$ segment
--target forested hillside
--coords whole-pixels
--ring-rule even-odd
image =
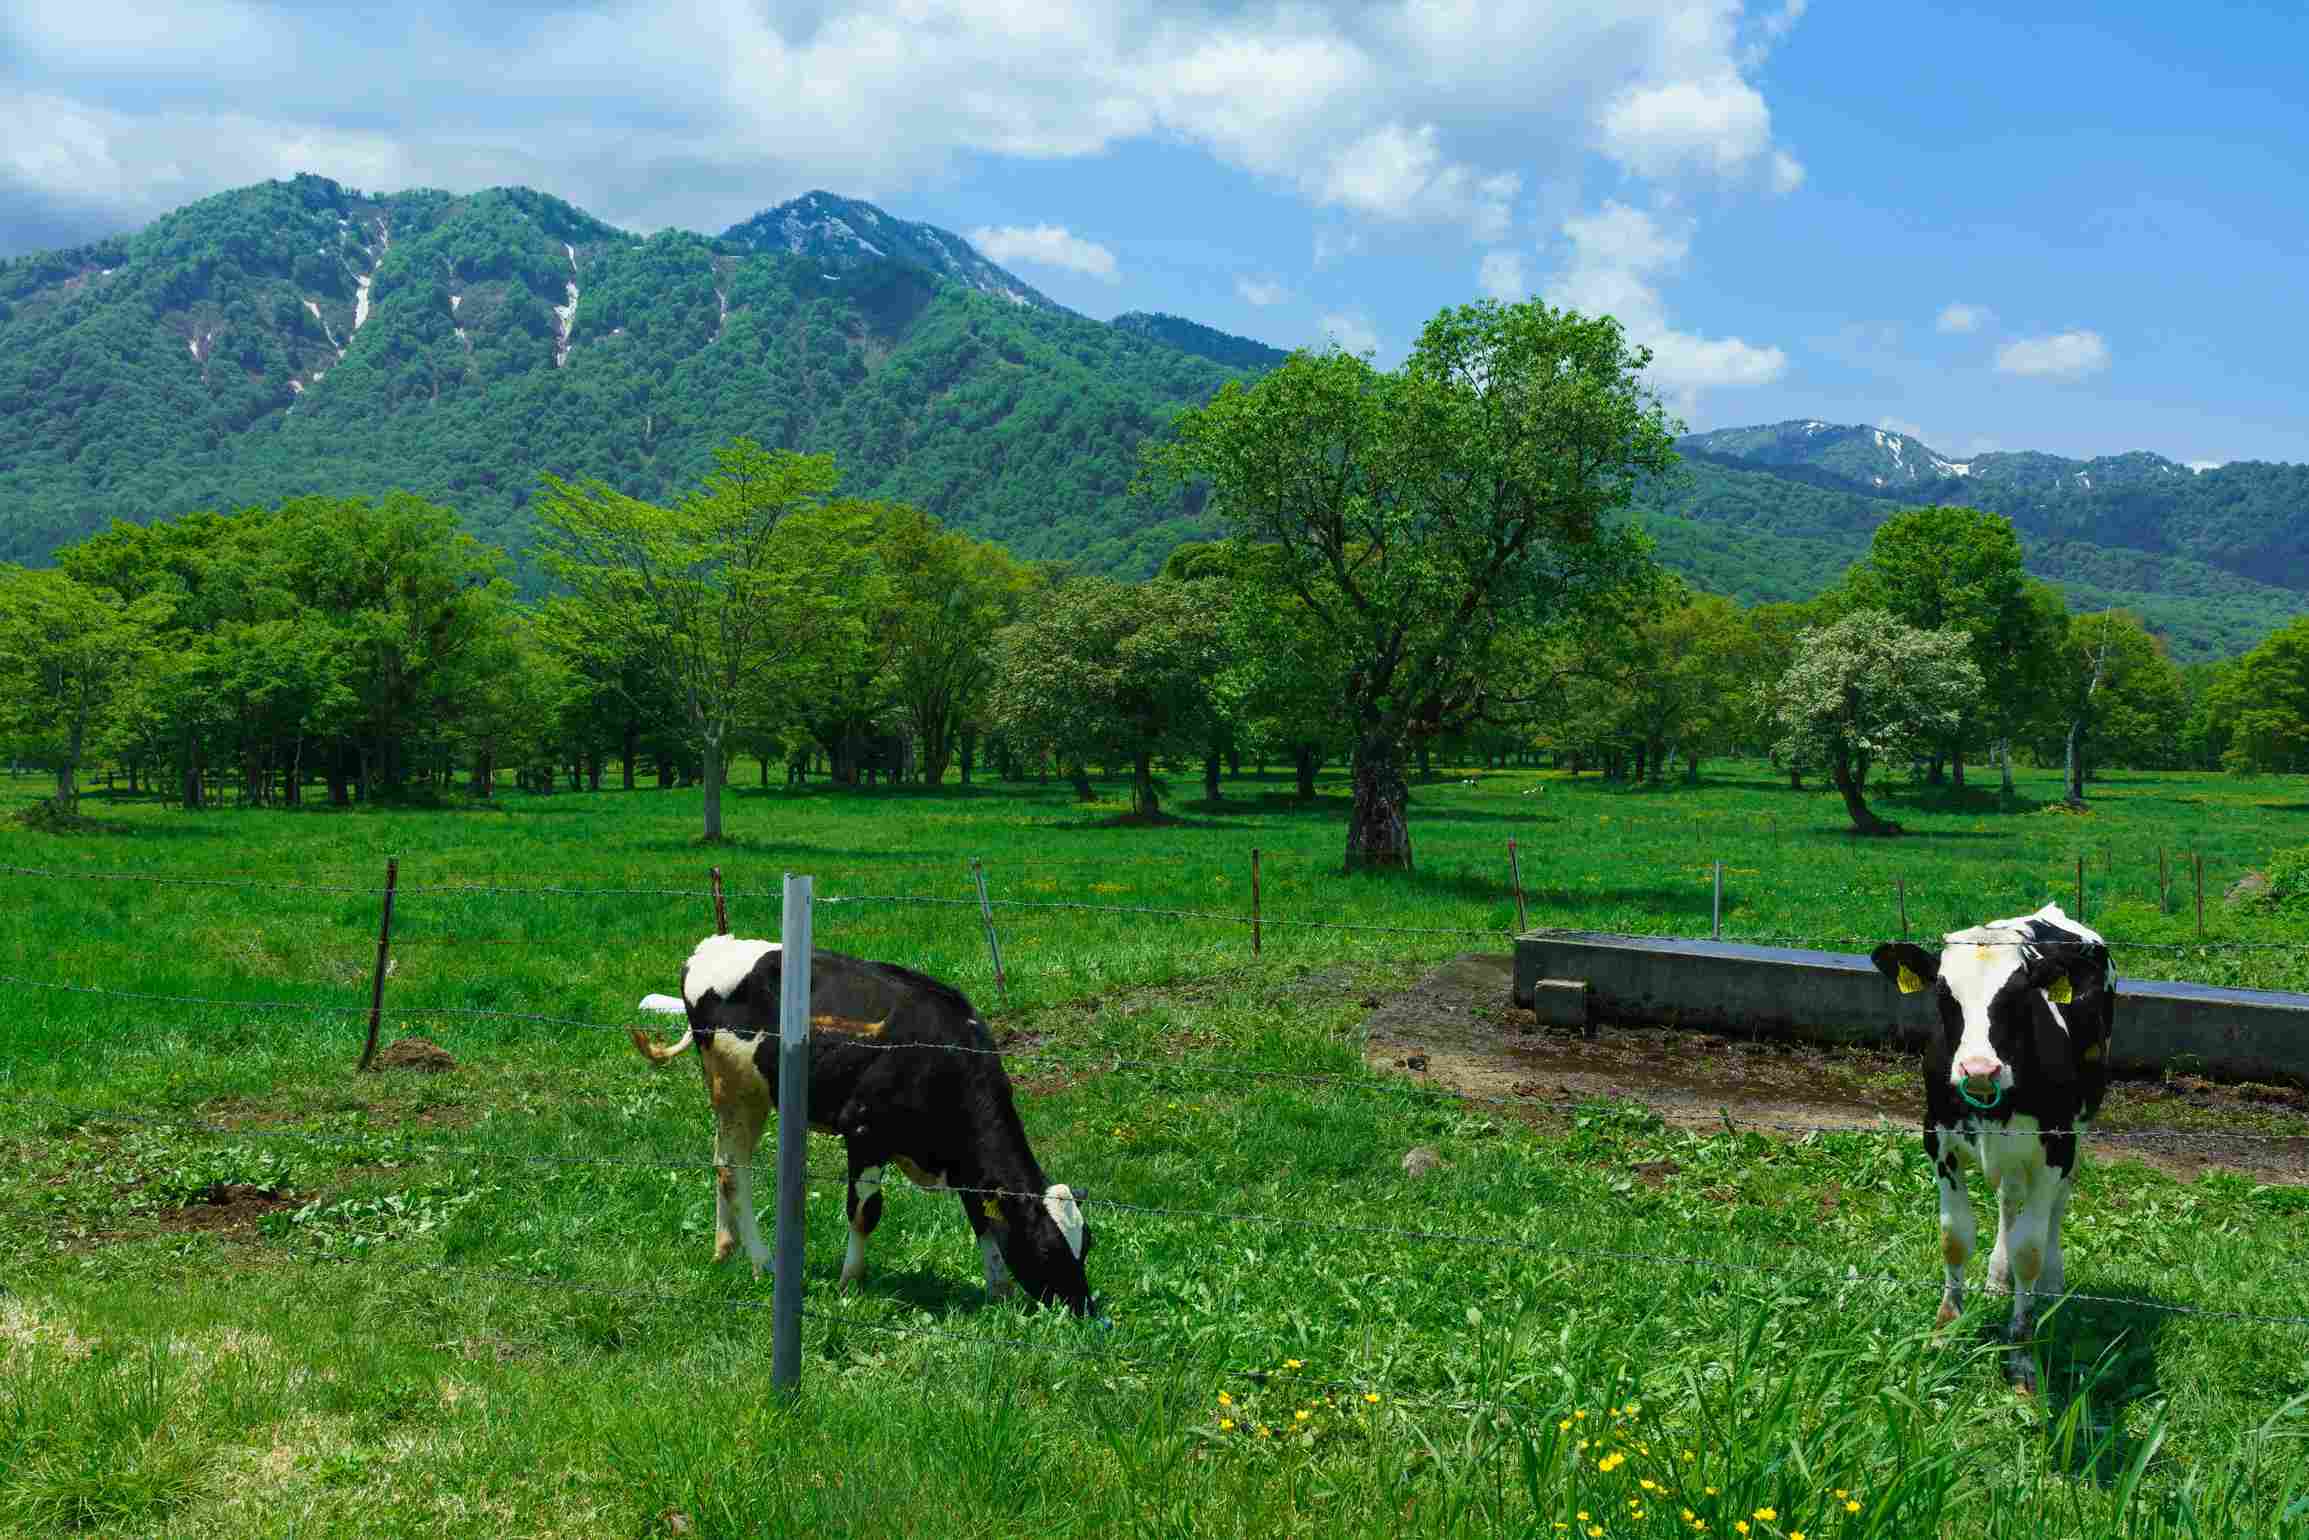
[[[1141,443],[1231,378],[1256,376],[1285,354],[1180,317],[1132,311],[1104,324],[1057,305],[951,233],[818,191],[712,236],[673,231],[642,239],[529,189],[365,195],[316,176],[220,193],[121,238],[0,263],[0,560],[34,561],[108,523],[317,495],[374,497],[405,489],[454,510],[468,529],[514,553],[517,581],[534,593],[528,506],[545,471],[659,499],[703,474],[713,446],[735,437],[836,455],[847,493],[907,501],[1028,558],[1067,558],[1092,571],[1142,578],[1179,542],[1215,531],[1190,496],[1152,503],[1128,493]],[[2035,574],[2062,583],[2074,608],[2135,608],[2187,659],[2239,652],[2302,610],[2309,590],[2309,466],[2236,464],[2201,473],[2145,452],[2080,462],[2026,452],[1954,461],[1899,433],[1806,420],[1685,437],[1682,468],[1638,498],[1664,559],[1712,589],[1749,600],[1805,597],[1835,579],[1892,511],[1921,503],[1972,503],[2013,519]]]
[[[1189,504],[1149,505],[1126,495],[1138,442],[1236,372],[1214,362],[1060,309],[992,296],[899,259],[860,252],[831,272],[820,250],[759,249],[678,231],[636,239],[552,198],[523,190],[363,197],[322,178],[306,177],[215,196],[120,241],[6,263],[0,278],[0,559],[32,560],[120,515],[135,520],[314,493],[375,496],[403,488],[453,507],[475,533],[518,553],[527,545],[526,507],[541,471],[604,479],[635,496],[657,497],[703,473],[712,446],[744,433],[772,446],[834,452],[854,494],[903,499],[1031,557],[1069,557],[1099,569],[1144,576],[1178,540],[1202,531]]]

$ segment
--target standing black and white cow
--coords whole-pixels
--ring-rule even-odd
[[[980,1246],[987,1285],[996,1296],[1010,1292],[1012,1277],[1033,1297],[1085,1315],[1093,1309],[1083,1261],[1091,1240],[1076,1195],[1065,1184],[1050,1184],[1032,1153],[993,1037],[965,996],[941,982],[894,965],[813,948],[810,963],[810,1127],[842,1138],[847,1148],[850,1236],[841,1276],[846,1287],[863,1278],[865,1240],[881,1218],[884,1167],[894,1164],[919,1187],[955,1189]],[[751,1161],[778,1095],[781,944],[715,934],[700,942],[682,968],[682,1003],[689,1029],[669,1047],[659,1047],[637,1030],[631,1036],[643,1055],[661,1065],[695,1043],[716,1120],[716,1263],[743,1241],[757,1277],[769,1261],[751,1201]]]
[[[1961,1311],[1964,1268],[1976,1244],[1976,1223],[1959,1160],[1978,1166],[1998,1195],[1998,1229],[1988,1268],[1988,1287],[2013,1292],[2010,1369],[2023,1388],[2034,1388],[2034,1366],[2025,1349],[2034,1297],[2065,1292],[2060,1229],[2075,1177],[2079,1140],[2104,1100],[2116,989],[2104,938],[2049,904],[2035,913],[1946,934],[1938,957],[1909,942],[1876,947],[1870,958],[1904,993],[1932,989],[1942,1025],[1926,1052],[1924,1145],[1937,1177],[1945,1284],[1939,1319],[1944,1325]]]

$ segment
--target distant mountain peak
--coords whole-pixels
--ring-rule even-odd
[[[1819,419],[1796,419],[1777,423],[1715,430],[1679,439],[1680,450],[1713,460],[1737,462],[1810,480],[1838,482],[1875,495],[1893,496],[1921,490],[1942,501],[1958,481],[1991,482],[2045,496],[2086,493],[2101,487],[2186,474],[2189,468],[2143,450],[2079,461],[2036,452],[1985,452],[1963,461],[1951,460],[1911,436],[1887,428],[1827,423]]]
[[[729,228],[722,238],[759,252],[779,251],[811,258],[835,276],[884,259],[902,260],[975,290],[1023,306],[1059,313],[1073,313],[983,256],[963,236],[928,224],[901,220],[869,203],[814,189]]]

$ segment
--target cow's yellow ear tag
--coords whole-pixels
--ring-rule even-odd
[[[2096,1042],[2086,1049],[2081,1056],[2084,1061],[2093,1061],[2098,1059],[2102,1056],[2104,1049],[2104,1044]]]
[[[1919,975],[1907,965],[1903,964],[1899,967],[1897,980],[1899,989],[1904,993],[1916,993],[1926,988]]]
[[[2066,1004],[2073,1000],[2073,992],[2071,983],[2067,975],[2062,975],[2046,988],[2047,998],[2056,1003]]]

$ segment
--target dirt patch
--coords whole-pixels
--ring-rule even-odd
[[[1513,1005],[1511,956],[1471,952],[1450,960],[1402,991],[1382,997],[1366,1020],[1366,1061],[1377,1070],[1445,1091],[1542,1109],[1584,1099],[1620,1098],[1641,1102],[1671,1126],[1690,1129],[1734,1125],[1793,1136],[1811,1128],[1920,1127],[1922,1099],[1918,1056],[1863,1047],[1743,1040],[1692,1030],[1652,1026],[1599,1026],[1592,1037],[1575,1029],[1542,1027],[1531,1010]],[[2110,1139],[2097,1145],[2103,1158],[2135,1157],[2186,1180],[2213,1165],[2289,1182],[2309,1182],[2309,1125],[2278,1127],[2271,1113],[2309,1108],[2309,1096],[2280,1087],[2212,1082],[2184,1074],[2161,1082],[2121,1081],[2111,1086],[2104,1108],[2104,1131],[2171,1126],[2175,1107],[2188,1108],[2186,1137],[2163,1143]],[[2223,1116],[2250,1121],[2251,1128],[2217,1126]]]
[[[296,1194],[242,1184],[215,1183],[198,1199],[180,1207],[164,1210],[154,1218],[158,1228],[173,1233],[254,1233],[258,1222],[264,1215],[299,1206],[305,1200]]]
[[[394,1041],[376,1056],[376,1068],[409,1070],[424,1073],[438,1073],[454,1070],[457,1066],[453,1056],[436,1044],[420,1037],[411,1036]]]

